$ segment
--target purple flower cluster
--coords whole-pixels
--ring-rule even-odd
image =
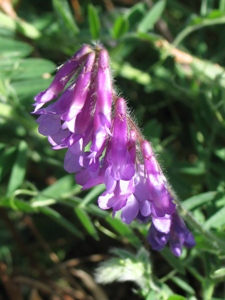
[[[144,140],[138,129],[128,114],[126,102],[123,98],[118,97],[113,87],[109,64],[108,52],[100,45],[93,47],[85,45],[63,65],[59,69],[53,81],[49,87],[35,97],[35,108],[34,113],[38,114],[39,132],[46,136],[54,149],[66,148],[67,152],[65,156],[64,167],[67,172],[76,173],[75,179],[85,190],[99,184],[105,184],[106,189],[99,197],[98,204],[101,209],[112,209],[114,215],[121,210],[121,220],[129,225],[135,218],[141,222],[151,221],[148,239],[153,249],[161,251],[168,242],[174,255],[179,256],[183,246],[190,247],[194,246],[195,242],[193,237],[182,220],[177,213],[176,208],[171,191],[158,163],[149,142]]]

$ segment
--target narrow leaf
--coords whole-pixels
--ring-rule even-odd
[[[220,0],[219,5],[219,10],[223,13],[225,13],[225,0]]]
[[[0,37],[0,57],[2,58],[6,58],[11,57],[9,58],[16,57],[25,57],[31,53],[32,51],[32,47],[29,45],[23,42],[12,40],[8,38]],[[0,14],[0,19],[1,17],[1,12]]]
[[[71,12],[71,10],[69,6],[68,1],[64,0],[53,0],[53,4],[54,8],[58,14],[61,22],[63,26],[64,26],[70,31],[74,34],[77,34],[79,31],[79,29],[76,24],[73,16]]]
[[[208,219],[207,220],[204,225],[204,226],[206,229],[213,228],[219,228],[225,224],[225,207],[224,207],[218,211]]]
[[[77,216],[81,222],[84,227],[87,231],[94,239],[99,240],[98,234],[91,220],[88,215],[83,209],[78,206],[76,207],[75,208],[75,212]]]
[[[5,77],[9,78],[12,80],[25,80],[37,77],[42,77],[42,78],[46,77],[50,77],[50,73],[52,73],[55,69],[55,64],[50,61],[44,59],[34,58],[29,58],[25,59],[17,60],[16,61],[11,59],[7,60],[0,61],[0,66],[2,71],[0,75],[0,78]]]
[[[128,225],[124,224],[121,220],[114,218],[114,219],[110,216],[105,219],[108,224],[118,233],[119,233],[120,236],[125,238],[126,239],[133,245],[137,248],[140,248],[141,244],[140,240],[135,235],[133,231]]]
[[[2,153],[1,152],[0,161],[0,182],[4,177],[8,172],[9,172],[13,165],[16,154],[16,147],[11,147],[7,149]],[[0,106],[0,111],[1,109],[1,104]],[[0,115],[1,117],[1,112]]]
[[[214,200],[217,194],[216,192],[206,192],[193,197],[189,198],[182,202],[182,205],[185,209],[190,210],[191,210],[198,207],[203,205]]]
[[[82,233],[70,222],[64,218],[61,214],[52,209],[48,207],[39,207],[38,210],[44,214],[49,217],[62,226],[67,230],[69,231],[78,237],[82,239],[84,238]]]
[[[174,276],[170,279],[175,283],[182,289],[187,292],[191,294],[194,294],[195,292],[193,288],[186,282],[180,278],[175,276]]]
[[[58,180],[54,183],[43,190],[42,190],[38,196],[33,198],[32,202],[34,203],[46,200],[46,199],[50,199],[49,200],[52,198],[57,200],[57,198],[65,198],[75,193],[79,188],[80,191],[80,187],[78,185],[74,184],[74,179],[72,175],[67,175]]]
[[[88,17],[90,32],[93,39],[95,40],[99,39],[100,35],[100,21],[97,10],[96,9],[92,4],[89,4],[88,7]]]
[[[170,296],[167,300],[185,300],[188,299],[184,297],[179,295],[173,294],[175,295]]]
[[[112,36],[116,39],[117,39],[121,37],[127,32],[129,28],[129,24],[127,19],[123,16],[119,16],[116,20],[113,26],[112,31]]]
[[[17,94],[20,99],[20,100],[26,98],[33,98],[40,90],[44,90],[49,86],[52,81],[52,78],[32,78],[28,80],[15,81],[11,83],[12,86],[16,91]]]
[[[90,190],[90,191],[83,199],[81,203],[80,207],[84,207],[88,204],[92,202],[97,202],[97,198],[105,189],[105,185],[101,184],[99,185],[98,185]]]
[[[145,34],[148,30],[152,29],[155,24],[161,16],[164,10],[166,5],[166,1],[164,0],[159,0],[161,1],[157,1],[157,2],[151,9],[147,14],[142,20],[139,24],[138,29],[139,32],[144,32]]]
[[[7,194],[9,195],[13,192],[23,183],[26,171],[27,153],[27,145],[25,141],[21,141],[19,145],[16,160],[12,169],[12,170],[9,182],[7,189]]]
[[[225,267],[220,267],[222,268],[218,269],[212,273],[210,277],[213,279],[220,279],[224,280],[225,274]]]
[[[19,19],[14,19],[7,15],[1,12],[0,13],[0,27],[4,27],[13,31],[22,33],[25,36],[32,39],[37,39],[41,37],[41,32],[36,29],[32,24],[30,24],[23,20]]]
[[[146,11],[146,7],[145,3],[141,2],[134,5],[129,9],[126,15],[127,18],[130,25],[133,26],[137,24],[143,17]]]

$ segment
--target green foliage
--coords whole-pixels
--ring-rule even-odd
[[[100,36],[100,21],[97,10],[92,4],[89,4],[88,9],[88,16],[90,32],[93,40],[98,40]]]
[[[0,286],[0,299],[60,299],[65,296],[76,298],[78,292],[85,299],[136,299],[154,300],[213,299],[222,300],[224,296],[225,208],[225,150],[224,146],[225,118],[224,41],[225,1],[183,1],[179,0],[141,1],[134,5],[120,1],[71,1],[67,0],[12,1],[18,17],[14,18],[2,9],[0,13],[0,129],[0,266],[3,278],[7,278],[9,284]],[[33,98],[39,92],[46,89],[52,80],[57,65],[61,64],[84,43],[91,43],[91,40],[100,40],[110,53],[112,67],[119,93],[125,97],[137,121],[143,128],[143,133],[152,143],[165,172],[180,200],[179,210],[195,235],[197,246],[191,250],[184,249],[181,258],[174,257],[168,248],[158,253],[151,250],[146,241],[149,225],[134,223],[128,226],[121,221],[119,215],[112,217],[111,212],[100,210],[97,205],[97,199],[105,187],[101,185],[87,191],[81,191],[72,174],[68,175],[63,169],[64,150],[54,151],[50,149],[47,140],[38,133],[35,116],[31,115]],[[102,262],[96,270],[96,281],[109,285],[103,290],[91,276],[98,260]],[[111,256],[105,260],[107,252]]]
[[[161,0],[156,3],[144,17],[140,22],[137,29],[138,29],[139,32],[144,32],[144,33],[153,28],[153,27],[157,21],[158,21],[162,14],[165,8],[166,2],[166,0]]]
[[[127,32],[129,28],[129,24],[127,19],[123,16],[119,16],[115,21],[115,23],[113,25],[112,30],[112,34],[113,38],[117,39],[121,37]]]
[[[114,281],[132,281],[136,283],[140,288],[145,289],[148,287],[150,290],[151,273],[150,264],[148,254],[145,249],[141,248],[136,255],[135,255],[125,250],[116,248],[111,250],[111,253],[117,256],[106,261],[101,263],[101,264],[96,271],[96,280],[101,283],[105,284],[110,283]]]

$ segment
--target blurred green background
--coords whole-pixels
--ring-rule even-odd
[[[127,299],[166,300],[225,299],[225,207],[225,133],[225,50],[225,0],[216,1],[158,0],[153,1],[117,0],[90,1],[86,0],[35,0],[0,0],[0,7],[0,300],[80,299],[85,300],[123,300]],[[184,250],[181,258],[174,258],[167,248],[159,253],[152,251],[146,241],[148,225],[142,225],[135,222],[129,226],[122,223],[119,218],[112,218],[110,212],[100,210],[97,206],[97,197],[103,190],[102,185],[87,191],[80,191],[80,187],[74,182],[74,175],[68,175],[63,168],[64,150],[52,151],[46,138],[38,133],[35,118],[31,113],[34,95],[48,87],[58,66],[68,59],[82,44],[100,41],[110,53],[112,71],[118,91],[128,102],[133,115],[145,136],[153,145],[163,169],[181,202],[180,211],[195,236],[197,244],[191,251]]]

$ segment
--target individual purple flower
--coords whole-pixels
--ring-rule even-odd
[[[75,124],[77,115],[79,114],[84,106],[87,99],[90,82],[92,71],[93,66],[95,61],[95,52],[90,52],[92,53],[87,54],[85,63],[79,77],[78,77],[76,81],[71,83],[69,87],[66,89],[55,103],[51,104],[45,108],[37,110],[36,113],[41,114],[37,121],[39,124],[39,132],[44,135],[50,136],[55,135],[58,133],[61,135],[61,130],[69,130],[72,134],[75,130]]]
[[[111,122],[112,103],[113,95],[112,82],[109,65],[109,59],[107,51],[101,48],[98,54],[98,59],[97,76],[95,84],[96,84],[96,107],[94,115],[94,133],[92,141],[91,150],[91,157],[95,158],[96,156],[101,155],[104,148],[104,144],[106,141],[108,134],[110,134]]]
[[[112,208],[114,213],[119,210],[125,206],[129,197],[134,193],[135,187],[134,181],[136,152],[135,149],[135,139],[136,137],[133,132],[129,138],[128,132],[126,110],[126,104],[124,98],[117,98],[115,105],[115,113],[114,120],[112,128],[112,135],[108,143],[107,150],[105,156],[105,160],[107,164],[107,167],[105,171],[105,179],[106,191],[99,197],[98,202],[99,206],[103,209],[107,209]]]
[[[106,190],[98,199],[98,204],[101,209],[108,209],[112,208],[114,210],[113,211],[114,216],[116,212],[120,210],[125,206],[126,206],[128,198],[133,194],[134,190],[134,185],[133,180],[127,181],[122,180],[118,180],[113,188],[114,188],[112,192],[111,193]]]
[[[168,241],[172,252],[176,256],[181,256],[183,246],[190,248],[195,245],[195,241],[193,236],[186,226],[183,220],[180,218],[176,212],[170,216],[168,215],[162,218],[152,218],[152,223],[149,232],[148,236],[148,240],[151,245],[153,249],[159,251],[163,249]]]
[[[162,217],[166,214],[172,214],[175,210],[176,206],[172,199],[171,194],[168,188],[166,180],[153,153],[152,149],[148,141],[143,141],[141,144],[141,150],[143,155],[145,171],[146,175],[145,180],[146,187],[149,192],[149,196],[148,200],[152,202],[152,206],[156,215]]]
[[[84,45],[81,49],[74,54],[67,62],[60,67],[59,68],[57,73],[53,81],[49,87],[44,91],[35,96],[34,100],[35,98],[36,103],[34,104],[35,108],[34,112],[35,112],[47,102],[48,102],[57,97],[60,92],[62,92],[66,85],[69,81],[75,74],[84,60],[86,55],[92,51],[92,48],[88,45]]]

